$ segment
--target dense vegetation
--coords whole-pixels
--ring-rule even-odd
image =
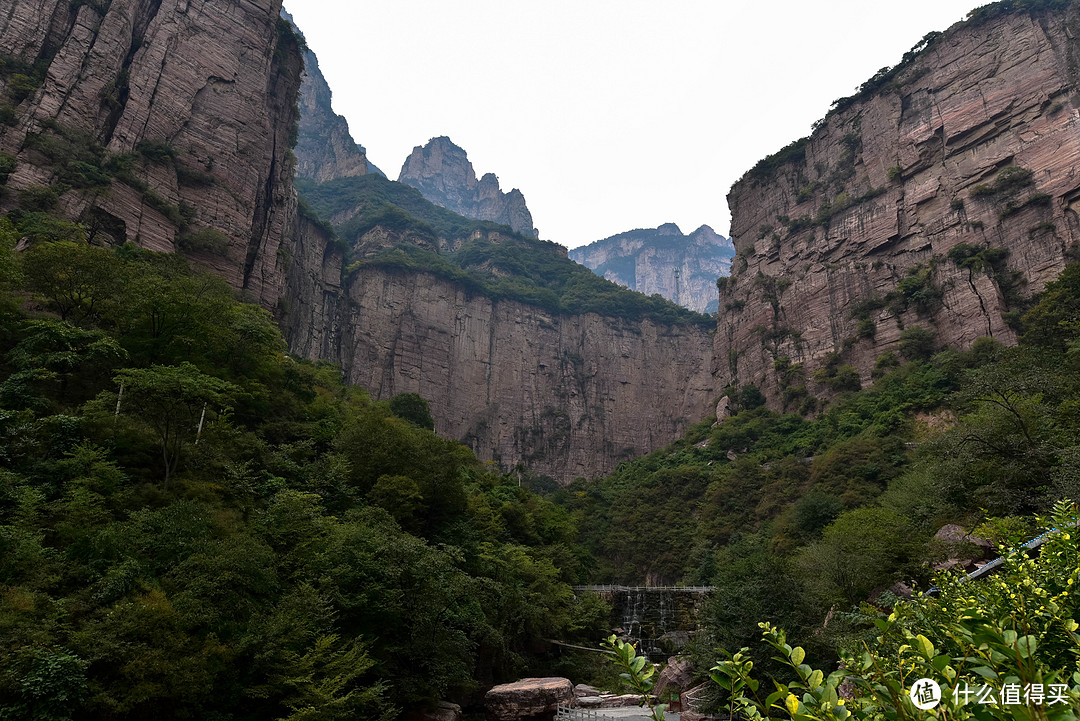
[[[0,719],[339,719],[393,717],[400,711],[545,667],[534,646],[536,638],[598,639],[606,628],[606,609],[594,601],[576,601],[567,584],[586,576],[590,565],[567,512],[478,463],[468,449],[432,433],[426,403],[411,395],[376,404],[361,389],[343,387],[337,368],[292,360],[265,310],[238,302],[221,279],[192,272],[181,256],[88,246],[76,225],[63,225],[72,241],[33,240],[31,249],[14,254],[15,231],[7,220],[0,223]]]
[[[751,647],[759,660],[769,659],[768,646],[757,629],[757,621],[772,621],[829,658],[860,618],[845,613],[901,581],[923,591],[933,584],[931,563],[950,551],[931,538],[940,526],[954,522],[1004,544],[1033,536],[1032,514],[1048,509],[1056,499],[1080,497],[1080,380],[1080,265],[1069,266],[1023,318],[1022,344],[1011,349],[984,338],[967,352],[910,353],[904,365],[888,353],[874,387],[844,394],[812,420],[767,410],[753,387],[730,390],[737,413],[720,424],[702,423],[669,448],[621,465],[610,477],[590,482],[581,480],[553,496],[577,519],[583,543],[598,556],[597,578],[602,581],[709,584],[717,587],[705,613],[710,635],[693,651],[701,667],[715,659],[716,647]],[[845,612],[833,617],[824,633],[820,625],[830,609]],[[878,604],[887,607],[896,599],[886,590]]]
[[[890,615],[878,614],[864,639],[851,639],[841,647],[844,665],[832,674],[809,666],[804,648],[788,644],[784,631],[762,622],[763,639],[785,669],[780,675],[788,683],[760,684],[747,648],[723,656],[710,675],[724,693],[728,713],[750,719],[795,719],[799,721],[866,719],[921,719],[928,715],[916,707],[912,693],[921,678],[940,682],[940,693],[918,694],[920,703],[933,703],[939,716],[962,720],[1013,719],[1074,720],[1080,712],[1080,641],[1076,584],[1080,574],[1080,546],[1074,536],[1079,517],[1072,502],[1061,501],[1041,526],[1050,534],[1038,558],[1030,559],[1021,550],[1008,555],[1000,573],[980,582],[963,584],[948,578],[937,595],[897,602]],[[848,699],[842,698],[842,685],[848,685]]]
[[[537,306],[558,314],[592,313],[634,320],[648,319],[674,325],[696,325],[711,329],[715,324],[711,317],[682,308],[657,295],[645,296],[606,280],[565,256],[565,250],[555,243],[523,237],[506,226],[465,218],[425,200],[418,190],[374,174],[317,184],[304,180],[297,184],[310,208],[321,217],[341,220],[336,226],[337,235],[353,246],[370,230],[378,226],[402,238],[397,246],[349,264],[347,273],[368,266],[411,272],[428,272],[461,285],[470,292],[497,300],[510,299]],[[448,240],[458,250],[440,253],[434,249],[445,245]]]

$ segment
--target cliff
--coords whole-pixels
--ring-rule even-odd
[[[651,451],[679,437],[689,425],[707,416],[715,400],[711,374],[711,319],[616,286],[568,259],[563,246],[517,235],[504,226],[464,218],[428,201],[413,187],[370,175],[300,185],[307,201],[320,216],[329,219],[349,245],[352,260],[339,290],[320,280],[333,275],[341,261],[318,238],[301,244],[297,253],[313,271],[296,279],[297,292],[311,302],[288,309],[290,349],[310,359],[326,358],[341,364],[347,378],[383,400],[403,392],[418,392],[429,402],[439,434],[464,441],[481,457],[509,470],[520,465],[564,483],[577,477],[606,474],[620,460]]]
[[[489,221],[510,226],[515,232],[532,237],[539,236],[523,196],[517,188],[503,194],[495,174],[487,173],[478,181],[465,151],[445,136],[431,139],[425,146],[416,146],[403,165],[398,181],[415,187],[430,201],[465,217]]]
[[[298,102],[300,111],[297,141],[295,148],[297,177],[323,182],[337,178],[357,176],[380,171],[368,163],[365,149],[353,140],[347,120],[333,111],[331,90],[320,69],[317,57],[309,48],[304,48],[303,57],[305,69]],[[292,17],[283,11],[282,15],[288,22],[293,23]]]
[[[656,294],[698,312],[714,313],[718,307],[716,279],[729,274],[731,261],[736,252],[730,241],[704,225],[685,236],[676,224],[666,223],[655,229],[639,229],[621,233],[569,251],[569,257],[611,281],[648,295]]]
[[[331,331],[303,349],[309,356],[340,359],[349,381],[370,390],[374,397],[387,398],[402,392],[417,392],[430,403],[438,434],[464,441],[482,458],[509,469],[519,464],[565,483],[579,476],[597,476],[611,471],[616,463],[660,447],[679,437],[689,425],[707,416],[714,401],[711,372],[711,331],[699,326],[672,326],[649,320],[625,320],[592,313],[564,315],[511,299],[494,300],[436,275],[367,265],[351,276]]]
[[[1042,9],[1008,12],[1000,5],[986,8],[943,34],[930,34],[893,70],[877,74],[852,98],[841,99],[810,136],[763,160],[731,189],[729,198],[736,255],[731,278],[723,284],[715,354],[719,383],[759,383],[776,406],[796,404],[806,391],[827,393],[852,384],[836,371],[849,364],[866,384],[877,359],[922,328],[933,333],[933,344],[965,348],[982,335],[1010,344],[1016,340],[1015,321],[1030,296],[1061,271],[1080,239],[1076,208],[1080,193],[1080,113],[1076,104],[1080,3],[1035,2]]]
[[[238,5],[197,0],[114,0],[110,3],[14,0],[0,16],[0,47],[4,124],[0,126],[0,149],[17,159],[1,206],[27,212],[49,210],[82,222],[91,232],[161,251],[182,250],[267,307],[275,307],[285,288],[285,271],[279,250],[288,245],[296,224],[290,134],[297,120],[295,102],[301,65],[298,40],[278,16],[280,1],[256,0]]]

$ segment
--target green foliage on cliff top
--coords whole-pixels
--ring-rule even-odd
[[[347,266],[350,272],[366,266],[409,272],[428,272],[460,285],[471,293],[497,300],[515,300],[559,314],[597,313],[605,316],[635,320],[647,319],[671,325],[694,325],[711,329],[715,324],[712,317],[685,309],[657,295],[645,296],[602,278],[564,255],[565,250],[553,242],[524,237],[503,225],[466,218],[427,201],[415,188],[373,174],[316,184],[300,180],[297,185],[308,205],[323,218],[348,217],[337,226],[339,236],[352,244],[376,226],[398,234],[404,239],[398,246]],[[461,242],[458,251],[439,253],[406,242],[413,236],[435,247],[440,239]]]
[[[408,395],[380,404],[359,389],[343,386],[338,368],[288,358],[282,338],[265,310],[238,302],[222,279],[192,272],[181,256],[154,254],[125,245],[113,251],[76,242],[40,243],[14,254],[15,229],[0,218],[0,718],[158,719],[394,718],[398,710],[472,691],[480,683],[516,679],[538,660],[533,641],[553,637],[579,642],[600,636],[602,616],[576,602],[567,584],[580,580],[587,556],[576,544],[568,513],[480,464],[467,448],[431,432],[425,403]]]
[[[419,233],[433,240],[437,238],[455,239],[468,238],[475,230],[498,231],[508,235],[516,235],[509,227],[488,221],[468,219],[434,204],[423,197],[419,190],[405,184],[389,180],[377,174],[337,179],[320,184],[306,179],[297,179],[296,184],[298,190],[310,207],[322,218],[333,218],[347,213],[348,218],[337,225],[340,236],[351,244],[377,225],[394,231]]]

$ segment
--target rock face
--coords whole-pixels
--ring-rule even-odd
[[[378,170],[368,163],[365,149],[354,141],[350,133],[347,120],[333,111],[331,90],[320,69],[316,55],[309,49],[303,53],[305,72],[301,86],[299,100],[300,115],[297,144],[295,148],[297,177],[309,179],[320,183],[338,178],[364,175]],[[282,16],[292,24],[292,17],[283,11]]]
[[[538,237],[523,195],[517,188],[503,194],[495,174],[487,173],[478,182],[472,165],[463,149],[453,143],[447,136],[432,138],[425,146],[416,146],[403,165],[398,181],[415,187],[431,202],[470,218],[491,221],[509,226],[516,232],[529,237]]]
[[[513,683],[496,686],[485,694],[486,713],[488,721],[516,721],[535,718],[553,718],[559,704],[570,706],[574,698],[573,685],[567,678],[527,678]]]
[[[716,233],[706,224],[685,236],[675,223],[666,223],[655,229],[638,229],[615,235],[569,251],[569,256],[608,280],[649,295],[657,294],[694,311],[711,313],[718,309],[716,278],[728,275],[735,250],[730,240]]]
[[[667,659],[667,665],[659,675],[656,681],[653,692],[655,697],[666,701],[666,695],[672,691],[677,691],[681,692],[689,689],[693,679],[693,664],[687,657],[675,656]]]
[[[933,331],[936,344],[964,348],[983,335],[1011,344],[1017,337],[1006,321],[1007,313],[1022,307],[1022,300],[1058,274],[1080,239],[1080,109],[1076,106],[1079,8],[1075,1],[1064,11],[985,13],[944,33],[872,89],[840,104],[808,138],[763,161],[733,187],[728,197],[737,257],[720,299],[721,315],[714,345],[719,387],[731,382],[759,384],[776,407],[787,388],[796,387],[828,361],[853,365],[864,384],[882,352],[897,349],[902,329],[917,325]],[[803,375],[774,371],[775,360],[784,357],[803,365]]]
[[[127,240],[160,251],[183,250],[267,307],[275,307],[285,288],[285,269],[278,251],[288,245],[296,224],[289,133],[295,119],[294,101],[299,82],[300,56],[297,40],[279,17],[279,0],[252,0],[241,4],[194,0],[113,0],[109,3],[56,0],[12,0],[0,15],[0,56],[40,68],[38,87],[27,93],[18,75],[7,76],[0,88],[13,109],[11,122],[0,127],[0,149],[19,158],[8,189],[49,185],[60,179],[73,188],[61,194],[58,211],[120,241]],[[106,158],[114,159],[111,178],[93,169]],[[4,208],[15,203],[16,193],[5,194]]]
[[[647,320],[631,321],[595,315],[562,316],[511,300],[493,301],[433,275],[364,267],[354,274],[340,297],[329,290],[318,296],[319,278],[330,271],[313,272],[302,295],[320,300],[289,312],[299,317],[289,340],[293,351],[308,357],[334,359],[345,368],[347,380],[368,389],[376,398],[387,398],[401,392],[417,392],[429,402],[439,435],[462,440],[483,460],[493,460],[508,468],[522,462],[531,470],[567,483],[579,476],[595,476],[612,470],[617,462],[668,444],[713,410],[710,331],[695,327],[670,327]],[[313,244],[311,262],[319,261],[319,244]],[[329,254],[325,264],[341,263],[337,255]],[[318,329],[318,335],[303,332],[309,323]]]

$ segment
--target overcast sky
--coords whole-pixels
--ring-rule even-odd
[[[334,110],[347,118],[355,140],[366,147],[369,159],[395,180],[411,148],[443,134],[465,149],[478,175],[494,171],[504,191],[516,187],[523,192],[541,237],[574,247],[630,229],[675,222],[687,233],[704,223],[727,236],[730,221],[725,197],[732,183],[761,158],[809,132],[811,123],[825,114],[835,98],[850,94],[881,67],[894,64],[929,31],[946,29],[979,3],[975,0],[911,0],[883,3],[861,0],[760,2],[717,0],[285,0],[334,91]]]

